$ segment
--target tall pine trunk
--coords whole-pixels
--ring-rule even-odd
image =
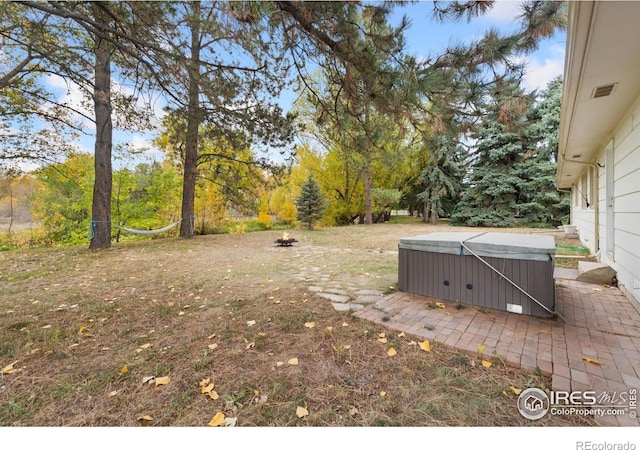
[[[372,205],[371,191],[372,189],[372,179],[370,159],[369,155],[365,153],[364,158],[364,178],[365,200],[365,213],[364,224],[373,224]]]
[[[111,58],[113,47],[109,41],[95,35],[95,43],[94,54],[95,58],[94,103],[96,130],[94,162],[95,172],[95,178],[92,203],[92,220],[93,236],[90,243],[90,249],[110,248],[111,244],[111,201],[112,179],[112,127],[110,87],[111,75]],[[91,5],[94,18],[97,23],[106,23],[105,14],[99,2]]]
[[[187,122],[184,162],[182,209],[180,231],[180,237],[193,237],[194,233],[195,190],[196,186],[198,151],[198,137],[199,127],[202,120],[202,114],[200,110],[199,97],[200,53],[200,2],[192,2],[192,9],[193,16],[190,23],[191,33],[191,58],[188,72],[189,76]]]

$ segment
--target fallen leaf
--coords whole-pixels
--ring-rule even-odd
[[[207,394],[213,390],[214,386],[213,382],[209,384],[201,387],[201,393],[206,394]]]
[[[399,339],[400,338],[405,337],[405,332],[402,332],[398,334]]]
[[[413,346],[417,345],[417,343],[416,342],[412,340],[413,341],[411,341],[406,345]]]
[[[169,383],[170,381],[170,377],[166,376],[164,377],[160,377],[155,379],[155,386],[165,385]]]
[[[142,382],[144,384],[150,383],[156,380],[154,376],[146,376],[148,377],[143,377]]]
[[[343,322],[342,325],[342,327],[346,327],[350,325],[349,324],[345,322]]]
[[[316,323],[314,322],[307,322],[303,325],[308,328],[312,328],[316,326]]]
[[[209,378],[205,379],[204,379],[198,384],[201,386],[205,386],[209,384],[211,379]]]
[[[383,343],[387,343],[387,338],[383,337],[379,337],[381,338],[378,338],[378,342]]]
[[[388,355],[391,356],[395,356],[397,354],[396,350],[392,347],[391,346],[387,352]]]
[[[214,400],[216,400],[220,397],[219,396],[216,391],[212,391],[207,394],[207,395]]]
[[[123,375],[127,373],[128,371],[127,366],[125,365],[121,368],[120,373],[122,375]]]
[[[215,415],[208,424],[209,426],[213,427],[224,426],[225,415],[221,412],[217,412]]]
[[[519,388],[515,388],[515,387],[510,385],[509,388],[509,390],[514,394],[519,396],[522,391],[523,390]]]
[[[142,345],[138,348],[142,349],[146,349],[152,346],[151,345],[150,343],[149,343],[147,343]]]
[[[288,362],[289,365],[298,365],[299,361],[298,362],[298,358],[291,358],[293,359],[289,359]]]
[[[180,316],[185,315],[184,311],[181,311],[177,314]]]
[[[296,415],[300,418],[310,415],[307,409],[301,406],[298,406],[296,410]]]
[[[46,325],[41,328],[43,329],[48,329],[52,327],[52,325]]]
[[[280,361],[278,361],[277,363],[276,361],[276,366],[278,367],[282,367],[280,366],[284,365],[284,362]]]
[[[83,332],[88,329],[84,326],[81,326],[79,330],[79,333],[83,333]]]
[[[382,332],[384,333],[380,333],[379,332],[378,337],[383,338],[387,337],[386,336],[386,333]]]
[[[2,369],[2,374],[5,375],[11,374],[17,371],[17,369],[13,366],[19,362],[19,360],[16,360],[16,361],[6,366]]]
[[[153,421],[153,418],[151,416],[147,415],[143,416],[141,416],[136,419],[139,421]]]
[[[214,333],[212,334],[207,337],[208,339],[212,339],[216,337],[216,334]]]
[[[219,344],[216,343],[208,345],[208,347],[210,350],[214,350],[219,346],[217,345]]]
[[[385,397],[386,395],[386,391],[381,391],[379,395],[382,397]]]
[[[175,303],[170,301],[170,302],[167,303],[168,308],[169,307],[173,307],[175,304]]]
[[[592,359],[587,357],[582,357],[582,360],[587,363],[598,365],[601,365],[601,363],[597,360]]]
[[[247,321],[246,323],[248,326],[252,326],[256,324],[256,321],[254,320],[249,320],[251,321]]]
[[[483,352],[484,350],[484,345],[482,344],[478,344],[478,350],[479,352]]]
[[[279,300],[274,300],[274,304],[279,304],[282,302]]]
[[[421,342],[418,344],[420,348],[426,352],[430,352],[431,350],[430,345],[430,341],[428,340],[423,340],[425,341]]]
[[[249,342],[251,343],[247,343],[246,348],[247,350],[253,348],[255,346],[255,342]]]
[[[486,368],[490,368],[492,364],[491,362],[485,360],[481,360],[483,361],[481,362],[482,366]]]
[[[445,304],[441,302],[435,302],[435,304],[438,308],[445,309]]]
[[[119,393],[116,391],[111,391],[108,395],[108,397],[113,397],[117,395]]]

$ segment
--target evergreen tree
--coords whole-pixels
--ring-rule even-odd
[[[523,202],[522,193],[522,181],[517,170],[525,152],[531,145],[527,131],[528,115],[533,98],[521,90],[518,80],[505,80],[491,90],[491,95],[486,105],[486,114],[474,137],[477,141],[477,146],[471,162],[472,166],[469,184],[452,217],[455,221],[474,226],[495,226],[502,227],[511,225],[515,217],[521,215],[520,207]]]
[[[521,211],[529,222],[544,222],[554,225],[558,225],[569,216],[569,196],[556,190],[555,186],[557,155],[559,140],[560,111],[562,91],[562,78],[556,78],[550,82],[533,110],[528,132],[530,139],[531,147],[527,149],[518,168],[523,193]]]
[[[421,172],[419,178],[424,190],[417,194],[417,198],[423,202],[423,221],[436,224],[439,217],[450,214],[456,199],[462,188],[463,171],[464,167],[461,163],[462,155],[457,140],[445,134],[438,134],[431,141],[428,164]]]
[[[324,199],[319,185],[311,173],[301,187],[301,194],[296,200],[297,214],[297,218],[304,223],[306,223],[309,229],[313,229],[313,224],[322,218],[324,206]]]
[[[534,103],[534,95],[522,92],[515,81],[493,91],[487,112],[475,136],[477,143],[468,186],[453,216],[454,221],[476,226],[510,226],[516,217],[528,222],[542,222],[554,225],[560,224],[569,212],[569,200],[555,189],[555,179],[562,81],[558,78],[550,83],[538,100]]]

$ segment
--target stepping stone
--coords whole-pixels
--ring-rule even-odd
[[[363,308],[363,305],[359,304],[354,304],[336,303],[332,303],[333,308],[337,311],[354,311]]]
[[[355,293],[356,295],[371,296],[376,295],[380,296],[383,294],[379,291],[375,290],[370,290],[364,289],[366,290],[360,290]]]
[[[349,301],[351,299],[349,296],[345,295],[334,294],[322,292],[323,293],[317,293],[317,295],[333,302],[341,303],[345,303]]]
[[[374,303],[382,299],[382,295],[361,295],[356,298],[356,302],[363,303]]]
[[[308,289],[311,292],[322,292],[323,290],[323,288],[319,286],[309,286]]]
[[[342,289],[339,289],[332,288],[328,289],[324,289],[324,292],[329,293],[341,295],[349,296],[349,293],[346,291]]]

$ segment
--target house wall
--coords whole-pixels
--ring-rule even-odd
[[[597,168],[590,166],[586,166],[580,181],[573,189],[572,204],[572,223],[577,225],[581,241],[603,262],[607,263],[616,270],[619,283],[628,292],[640,302],[640,97],[638,97],[631,108],[620,122],[614,133],[610,142],[601,149],[596,158]],[[595,209],[589,191],[589,182],[593,183],[597,178],[598,214],[598,247],[596,250],[595,227]],[[607,215],[607,204],[612,204],[613,213]],[[613,170],[607,170],[609,161],[613,161]],[[590,202],[588,208],[584,199],[585,193]],[[606,187],[609,182],[613,182],[613,189]]]

